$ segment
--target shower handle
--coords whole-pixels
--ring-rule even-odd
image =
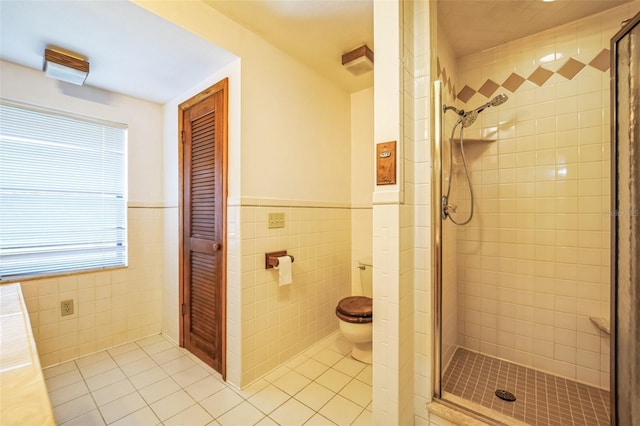
[[[448,199],[446,195],[442,197],[442,214],[444,219],[445,219],[450,216],[449,212],[451,211],[451,212],[455,213],[457,209],[457,205],[452,205],[448,203]]]

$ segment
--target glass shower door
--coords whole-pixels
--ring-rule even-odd
[[[640,12],[626,24],[612,39],[612,200],[612,269],[612,323],[611,390],[612,424],[633,424],[640,412],[640,299],[640,195]]]

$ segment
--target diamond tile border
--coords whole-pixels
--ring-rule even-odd
[[[610,67],[610,53],[609,49],[604,49],[588,64],[591,66],[603,72],[607,71]]]
[[[572,58],[568,58],[570,59],[556,72],[571,81],[586,65]]]
[[[480,87],[481,88],[477,91],[482,94],[487,98],[491,97],[500,86],[500,85],[490,79],[489,79]]]
[[[448,90],[449,94],[454,98],[456,97],[456,89],[454,84],[451,78],[449,77],[445,68],[441,66],[439,58],[437,58],[437,78],[441,78],[443,82],[443,86]]]
[[[505,81],[502,85],[502,87],[506,88],[508,90],[513,93],[515,93],[518,88],[527,80],[516,73],[512,73]]]
[[[529,76],[530,77],[526,80],[530,81],[539,86],[541,86],[555,73],[540,66]]]
[[[475,90],[466,85],[465,85],[458,95],[457,96],[462,102],[466,103],[476,92]]]
[[[569,58],[565,64],[555,72],[540,66],[530,75],[526,78],[514,72],[500,85],[491,79],[487,79],[479,89],[475,89],[466,85],[457,93],[455,84],[447,72],[446,68],[442,67],[439,58],[437,58],[437,78],[442,78],[444,84],[451,95],[466,104],[475,93],[480,93],[489,99],[501,86],[513,93],[517,91],[525,81],[529,81],[539,86],[543,86],[554,74],[558,74],[571,81],[577,75],[588,65],[602,72],[608,71],[610,67],[610,53],[609,49],[603,48],[587,65],[574,58]]]

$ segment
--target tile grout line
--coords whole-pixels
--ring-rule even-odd
[[[141,344],[141,340],[124,344],[136,343],[124,352],[105,350],[106,354],[93,362],[81,366],[78,360],[71,360],[73,367],[69,372],[74,371],[78,373],[79,381],[65,386],[82,383],[87,392],[79,397],[90,395],[94,407],[86,412],[75,415],[65,422],[69,422],[94,410],[97,411],[102,421],[108,424],[101,408],[120,399],[136,393],[144,403],[142,407],[111,421],[111,423],[117,422],[146,408],[159,420],[159,414],[151,406],[157,402],[183,391],[192,403],[187,407],[177,412],[173,413],[161,423],[181,414],[193,407],[197,406],[211,417],[215,421],[245,402],[255,409],[262,416],[260,421],[267,419],[274,420],[269,416],[287,402],[293,399],[312,412],[311,417],[304,422],[317,415],[327,418],[319,412],[338,396],[347,401],[356,408],[354,418],[350,424],[356,421],[367,411],[371,401],[363,405],[348,397],[339,393],[352,384],[358,384],[371,388],[370,384],[357,377],[369,367],[365,365],[353,373],[347,373],[334,367],[349,356],[339,351],[334,351],[325,345],[321,347],[341,355],[334,363],[326,363],[315,358],[322,350],[315,351],[314,356],[307,356],[293,368],[288,367],[285,363],[286,371],[275,378],[269,379],[263,378],[266,384],[254,392],[248,393],[237,391],[233,386],[221,381],[222,387],[198,402],[186,389],[199,381],[209,377],[218,380],[210,367],[186,353],[162,336],[158,335],[163,339],[145,345]],[[119,382],[118,380],[94,389],[89,387],[87,380],[116,369],[120,371],[133,390],[126,394],[106,403],[99,405],[94,393]],[[267,413],[260,409],[249,400],[263,389],[271,385],[287,394],[287,399]],[[228,389],[240,398],[241,402],[234,405],[216,416],[209,412],[201,403],[206,399],[224,390]],[[315,410],[296,398],[303,390],[309,387],[312,383],[331,393],[330,398]],[[166,378],[170,379],[177,385],[178,389],[149,404],[140,391]],[[288,393],[273,382],[292,372],[298,374],[310,381],[292,395]],[[333,371],[348,377],[347,381],[335,391],[324,386],[316,380],[328,371]],[[177,374],[197,366],[203,369],[208,375],[184,386],[174,378]],[[312,379],[294,369],[311,359],[323,366],[323,372]],[[154,380],[138,389],[132,378],[154,369],[158,367],[165,377]],[[170,374],[163,366],[186,355],[194,365],[180,370]],[[86,376],[93,365],[108,360],[112,361],[116,367],[95,374],[90,377]],[[151,366],[140,371],[133,371],[126,373],[124,369],[128,365],[147,358]],[[118,360],[127,354],[139,350],[145,355],[121,365]],[[156,355],[161,354],[175,349],[182,354],[178,356],[161,363]],[[150,346],[164,341],[172,345],[162,350],[153,353],[148,351]],[[50,377],[49,379],[67,373],[67,371]],[[71,401],[66,401],[60,405]]]
[[[117,382],[102,386],[93,390],[88,386],[87,381],[88,378],[83,374],[81,369],[76,360],[72,360],[81,376],[83,382],[87,388],[90,395],[95,405],[95,410],[97,410],[103,421],[106,425],[114,423],[144,408],[143,407],[114,420],[110,423],[107,422],[102,411],[100,406],[95,399],[94,392],[98,391]],[[153,413],[157,417],[156,413],[142,396],[139,391],[140,391],[130,379],[130,375],[123,370],[121,366],[108,349],[106,350],[89,355],[90,356],[104,352],[110,357],[104,359],[111,359],[115,364],[117,369],[121,371],[125,378],[131,385],[134,390],[131,392],[102,405],[103,406],[120,399],[135,393],[139,394],[141,399],[145,402],[145,404]],[[154,359],[151,356],[137,341],[129,343],[133,343],[138,347],[128,351],[122,352],[122,354],[132,352],[135,350],[142,350],[145,354],[157,367],[162,368],[160,364]],[[73,420],[87,413],[83,413],[71,419],[68,419],[65,423]],[[132,375],[141,374],[151,369],[150,368]],[[99,360],[95,362],[86,365],[91,365],[103,360]],[[131,362],[123,365],[132,364],[135,360]],[[154,384],[152,382],[148,385]],[[128,344],[127,343],[121,346]]]
[[[607,391],[582,383],[566,379],[485,355],[459,348],[460,353],[456,353],[443,381],[460,374],[470,376],[469,371],[475,370],[480,372],[474,380],[486,380],[483,395],[488,395],[493,382],[497,377],[496,388],[501,388],[506,379],[506,390],[512,385],[521,397],[510,407],[496,397],[479,404],[518,419],[534,424],[555,424],[559,421],[576,425],[588,423],[602,424],[603,416],[609,415],[605,401]],[[467,390],[467,386],[483,386],[478,383],[470,383],[458,390],[452,389],[453,395],[462,396]],[[596,398],[602,405],[596,404]],[[455,366],[458,370],[451,370]],[[525,404],[517,405],[521,401]]]
[[[121,365],[117,361],[108,349],[104,351],[109,355],[116,365],[118,369],[122,372],[126,379],[131,385],[134,390],[131,393],[121,396],[114,401],[127,396],[133,394],[134,392],[139,394],[141,399],[145,402],[145,404],[154,414],[157,418],[157,415],[151,408],[145,399],[140,395],[139,390],[131,380],[129,375],[123,370]],[[107,422],[102,411],[96,401],[97,409],[106,425],[114,423],[142,409],[143,407],[131,413],[128,413],[117,419],[115,419],[110,423]],[[149,356],[149,355],[139,343],[136,341],[134,342],[137,347],[136,349],[142,350],[155,364],[155,360]],[[93,391],[89,389],[90,393],[93,399]],[[122,353],[128,353],[134,351],[130,350]],[[96,391],[105,387],[105,386],[95,389]],[[114,402],[110,401],[109,403]]]
[[[321,415],[320,412],[323,408],[337,396],[340,396],[344,398],[353,403],[362,409],[356,417],[350,424],[356,421],[363,412],[367,410],[366,406],[362,407],[356,402],[339,394],[340,392],[346,388],[349,384],[355,380],[368,386],[370,385],[360,380],[355,377],[359,374],[365,369],[367,368],[366,366],[361,370],[354,376],[350,376],[350,380],[338,390],[334,392],[334,391],[317,382],[317,378],[321,376],[331,369],[339,373],[347,375],[347,374],[339,370],[332,368],[349,355],[340,354],[342,355],[341,359],[335,362],[330,366],[326,370],[297,392],[293,395],[289,395],[289,398],[272,411],[270,412],[272,413],[291,399],[294,399],[298,402],[302,404],[306,407],[310,409],[315,413]],[[314,383],[323,388],[328,390],[334,394],[334,395],[328,400],[320,407],[316,410],[306,404],[295,397],[312,383]],[[277,386],[273,381],[269,383],[286,393],[286,391]],[[318,362],[326,366],[326,364],[314,359],[312,355],[311,357],[307,357],[307,359],[313,359]],[[290,371],[295,371],[295,368],[291,369],[290,367]],[[316,352],[316,356],[317,355],[320,351]],[[285,375],[285,373],[281,376],[279,378]],[[307,418],[307,423],[309,420]],[[304,377],[308,377],[303,375]]]

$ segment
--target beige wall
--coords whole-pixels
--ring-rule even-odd
[[[233,82],[230,91],[229,161],[230,165],[229,186],[227,292],[227,378],[240,387],[261,376],[322,337],[337,329],[334,311],[338,298],[349,294],[351,278],[349,267],[351,250],[350,207],[351,199],[350,96],[311,70],[202,2],[143,2],[136,2],[154,13],[235,54],[240,58],[227,73]],[[287,250],[297,258],[293,266],[293,286],[278,288],[272,272],[263,270],[265,250]],[[167,126],[165,145],[168,182],[175,182],[176,141],[171,129]],[[267,212],[285,212],[285,229],[267,229]],[[173,277],[165,282],[165,294],[177,295],[177,267],[170,265]],[[177,201],[177,184],[165,185],[168,199]],[[311,305],[310,293],[323,301],[317,307]],[[171,309],[176,302],[172,295],[164,304]],[[176,321],[166,323],[175,335]],[[165,260],[175,265],[175,252]]]
[[[497,139],[496,142],[468,143],[464,148],[472,164],[477,216],[470,224],[458,230],[459,339],[458,343],[468,348],[604,388],[609,386],[609,338],[591,323],[589,316],[609,318],[609,169],[609,70],[601,70],[588,64],[609,45],[609,38],[619,29],[621,21],[631,16],[628,5],[459,59],[457,87],[467,85],[477,91],[488,78],[501,84],[513,71],[527,79],[540,66],[554,73],[545,83],[526,81],[512,93],[508,90],[509,102],[481,113],[477,123],[465,131],[468,138]],[[564,76],[558,72],[571,58],[587,65],[574,76]],[[477,93],[466,104],[467,108],[484,103],[489,98]],[[491,97],[506,90],[500,88]]]
[[[349,171],[350,157],[348,153],[350,105],[349,95],[309,68],[202,2],[171,2],[142,0],[133,2],[241,58],[240,107],[241,162],[240,193],[242,197],[257,198],[350,203]]]
[[[102,119],[128,124],[129,170],[129,198],[128,219],[129,267],[109,271],[70,275],[36,280],[22,280],[22,287],[42,365],[46,367],[119,344],[160,332],[161,316],[163,234],[162,229],[164,206],[162,195],[162,181],[161,156],[157,149],[162,139],[162,106],[129,97],[88,87],[63,86],[55,80],[47,78],[40,72],[0,60],[1,86],[0,93],[3,98]],[[75,311],[73,315],[61,318],[59,301],[73,298]]]

